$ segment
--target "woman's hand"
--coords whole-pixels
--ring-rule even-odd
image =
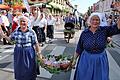
[[[71,65],[71,69],[72,67],[74,70],[76,62],[76,59],[73,58]]]
[[[38,60],[40,61],[40,65],[41,67],[45,67],[46,66],[44,62],[44,57],[41,53],[37,53]]]
[[[44,57],[41,53],[37,53],[37,55],[40,59],[44,59]]]
[[[108,43],[112,42],[112,37],[107,37],[107,41]]]
[[[76,63],[77,59],[79,55],[78,53],[75,53],[72,59],[71,64],[71,66],[74,70]]]

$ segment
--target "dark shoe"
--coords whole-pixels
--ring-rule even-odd
[[[42,43],[41,46],[42,47],[45,45]]]
[[[4,45],[6,45],[8,44],[3,42]]]
[[[51,44],[52,42],[51,38],[48,42],[49,43]]]

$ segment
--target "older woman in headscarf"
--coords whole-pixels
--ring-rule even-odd
[[[105,50],[107,42],[107,37],[117,34],[119,34],[120,32],[120,17],[118,20],[117,24],[112,26],[108,26],[104,27],[99,25],[102,23],[102,22],[100,13],[93,13],[89,18],[88,22],[90,26],[89,28],[84,30],[80,36],[79,41],[77,45],[76,52],[74,55],[73,62],[72,61],[72,66],[74,66],[76,62],[76,60],[78,57],[79,56],[75,73],[74,80],[109,80],[109,68],[107,55]]]
[[[36,53],[40,55],[39,52],[40,54],[40,49],[37,39],[36,35],[34,31],[30,29],[29,31],[28,26],[28,21],[27,17],[23,16],[22,15],[19,19],[20,26],[12,33],[10,37],[8,37],[3,33],[1,29],[0,30],[1,36],[8,40],[9,42],[14,41],[15,41],[14,56],[14,67],[15,79],[18,80],[36,80],[37,75],[36,66]]]

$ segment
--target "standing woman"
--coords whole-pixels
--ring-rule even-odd
[[[56,15],[55,19],[56,17],[56,29],[59,29],[61,23],[60,16],[58,15]]]
[[[38,41],[41,45],[41,47],[44,46],[46,39],[45,33],[47,25],[47,20],[45,18],[44,14],[42,13],[40,14],[40,18],[38,19],[39,25],[38,29],[37,27],[38,35],[37,34]]]
[[[0,30],[2,37],[3,37],[9,41],[9,42],[14,41],[15,41],[16,45],[15,43],[14,54],[14,67],[15,79],[18,80],[36,80],[37,75],[36,74],[36,54],[37,52],[37,56],[40,52],[40,51],[36,35],[34,31],[33,30],[29,30],[28,25],[28,20],[25,16],[21,16],[19,19],[20,25],[20,27],[12,33],[10,37],[7,37],[3,32],[2,34],[2,30]]]
[[[54,38],[54,25],[56,21],[54,17],[50,14],[49,15],[47,19],[47,36],[49,39],[50,40],[48,42],[52,43],[52,39]]]
[[[79,41],[77,45],[76,52],[74,55],[73,62],[72,61],[72,66],[74,66],[77,58],[78,58],[79,55],[79,57],[75,73],[74,80],[109,80],[109,68],[107,55],[105,50],[107,42],[107,37],[117,34],[119,34],[120,32],[120,18],[119,18],[117,23],[116,25],[103,27],[99,26],[102,22],[102,20],[100,20],[100,16],[99,13],[92,13],[91,16],[90,16],[88,21],[90,26],[89,28],[84,30],[81,35]]]

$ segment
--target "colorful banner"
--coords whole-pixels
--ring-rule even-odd
[[[28,0],[23,0],[23,4],[24,4],[28,12],[30,13],[30,7],[28,3]]]

